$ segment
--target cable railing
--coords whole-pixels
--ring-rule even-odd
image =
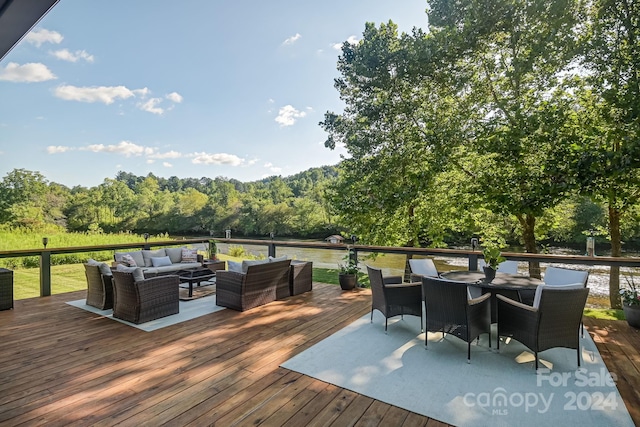
[[[268,256],[277,257],[277,248],[301,248],[338,251],[344,252],[348,249],[352,249],[354,257],[357,263],[359,253],[388,254],[399,254],[413,256],[439,256],[461,258],[467,258],[469,270],[477,270],[478,260],[483,254],[478,250],[429,248],[399,247],[364,245],[355,243],[351,244],[321,242],[249,239],[217,238],[208,237],[202,238],[102,245],[70,247],[26,249],[7,251],[0,251],[0,258],[8,258],[32,256],[39,256],[40,282],[40,296],[51,296],[51,256],[59,254],[82,253],[101,251],[113,251],[127,249],[150,249],[156,247],[166,247],[182,245],[190,245],[207,244],[212,241],[218,243],[222,243],[234,245],[250,245],[267,246]],[[640,257],[618,257],[540,254],[503,252],[502,255],[509,260],[555,264],[615,266],[624,267],[640,267]]]

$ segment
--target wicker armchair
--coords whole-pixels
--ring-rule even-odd
[[[135,282],[132,273],[113,271],[114,294],[113,317],[128,321],[137,324],[143,323],[160,318],[179,313],[179,278],[175,275],[159,276]]]
[[[580,367],[580,344],[579,329],[589,290],[588,288],[566,289],[556,289],[546,286],[541,289],[540,301],[538,306],[528,306],[498,294],[498,351],[500,343],[500,336],[509,336],[523,344],[533,351],[535,355],[535,367],[537,371],[539,363],[538,353],[551,348],[562,347],[577,350],[577,363]]]
[[[402,276],[389,276],[383,277],[381,269],[367,266],[369,280],[371,284],[372,294],[371,323],[373,320],[373,311],[377,308],[385,317],[385,333],[387,332],[388,326],[388,318],[406,314],[409,315],[419,316],[421,321],[421,330],[423,330],[422,317],[422,306],[421,287],[419,282],[407,283],[402,283]]]
[[[98,265],[90,265],[85,263],[84,265],[87,282],[87,291],[86,304],[103,310],[112,309],[113,307],[113,285],[112,276],[102,274]]]
[[[435,264],[433,260],[429,258],[415,258],[413,259],[409,259],[409,262],[411,273],[410,277],[412,282],[421,282],[423,276],[439,277],[439,273]]]
[[[216,304],[225,307],[240,311],[244,311],[276,300],[278,295],[289,294],[289,288],[290,260],[284,260],[254,265],[250,265],[245,273],[221,270],[216,272]]]
[[[471,342],[485,332],[489,335],[489,348],[491,348],[491,336],[490,332],[491,320],[490,294],[484,294],[477,298],[469,299],[466,283],[462,283],[443,279],[428,277],[422,277],[422,287],[426,311],[426,329],[430,332],[441,332],[453,335],[467,342],[468,346],[467,359],[469,364],[471,352]],[[425,347],[427,347],[428,338],[425,334]]]

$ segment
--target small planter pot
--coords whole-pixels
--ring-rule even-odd
[[[640,305],[636,305],[630,306],[623,303],[623,310],[626,319],[629,325],[635,328],[640,329]]]
[[[340,273],[339,276],[339,282],[342,290],[351,290],[355,288],[357,283],[357,275],[355,274],[346,274]]]
[[[496,274],[496,270],[488,266],[483,266],[483,270],[485,275],[485,281],[488,283],[492,282],[493,279],[494,281]]]

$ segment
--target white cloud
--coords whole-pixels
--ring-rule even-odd
[[[40,47],[44,43],[52,43],[57,44],[61,43],[64,37],[58,32],[44,29],[38,29],[30,32],[25,36],[24,40],[38,47]]]
[[[140,96],[141,98],[145,98],[152,92],[147,88],[146,87],[141,89],[135,89],[131,91],[137,96]]]
[[[171,168],[174,166],[171,163],[167,162],[163,162],[162,165],[167,168]]]
[[[268,169],[272,172],[277,173],[281,173],[283,168],[274,166],[272,163],[268,162],[264,164],[264,167]]]
[[[153,159],[147,159],[146,162],[147,164],[151,164],[155,163],[155,160]]]
[[[98,144],[90,145],[80,149],[85,151],[113,153],[120,154],[128,157],[145,155],[150,156],[154,154],[155,150],[154,148],[141,146],[128,141],[122,141],[115,145],[108,145]]]
[[[358,44],[359,40],[355,35],[352,35],[348,37],[349,38],[345,41],[352,45],[354,45]],[[340,42],[333,45],[333,48],[337,50],[341,50],[344,42]]]
[[[165,94],[165,98],[175,103],[180,103],[183,101],[183,97],[179,94],[177,92],[173,92],[166,95]]]
[[[28,63],[21,65],[11,62],[3,69],[0,69],[0,81],[23,82],[42,82],[58,78],[45,65],[40,63]]]
[[[54,154],[63,153],[72,150],[72,148],[67,146],[48,146],[46,149],[49,154]]]
[[[193,158],[192,163],[196,164],[215,165],[225,165],[238,166],[244,163],[244,159],[242,159],[235,155],[224,153],[220,153],[210,154],[202,152],[203,153],[195,153]]]
[[[164,109],[157,106],[162,102],[162,98],[150,98],[150,99],[143,103],[139,103],[138,106],[141,110],[149,112],[155,114],[161,115],[164,113]]]
[[[135,96],[135,92],[123,86],[112,86],[108,87],[104,86],[95,87],[78,87],[70,85],[61,85],[54,90],[54,95],[59,98],[67,100],[92,103],[95,102],[101,102],[108,105],[113,103],[117,99],[126,99]]]
[[[278,115],[274,120],[279,123],[281,127],[291,126],[296,123],[296,119],[301,118],[306,116],[305,112],[297,110],[292,105],[287,105],[280,108]]]
[[[74,63],[81,59],[82,59],[88,62],[93,62],[95,58],[84,50],[78,50],[74,52],[71,52],[67,49],[62,49],[60,50],[49,52],[54,56],[59,59],[70,62]]]
[[[288,38],[281,44],[285,45],[290,45],[294,43],[302,37],[299,33],[296,33],[295,35]]]
[[[157,159],[174,159],[183,157],[183,154],[172,150],[164,153],[155,153],[149,156],[152,158]]]

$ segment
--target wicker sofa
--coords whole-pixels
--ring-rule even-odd
[[[240,311],[244,311],[276,300],[289,295],[290,260],[285,260],[248,265],[245,272],[229,271],[216,271],[216,304],[225,307]]]
[[[173,274],[180,270],[187,270],[202,267],[203,260],[203,256],[198,254],[195,262],[190,262],[183,261],[182,254],[182,250],[187,248],[161,248],[154,250],[141,250],[126,252],[115,252],[114,256],[115,264],[123,263],[123,258],[127,255],[131,256],[135,262],[135,266],[141,268],[145,277],[146,278],[169,274]],[[154,259],[164,258],[169,257],[170,265],[156,266],[153,265]]]

